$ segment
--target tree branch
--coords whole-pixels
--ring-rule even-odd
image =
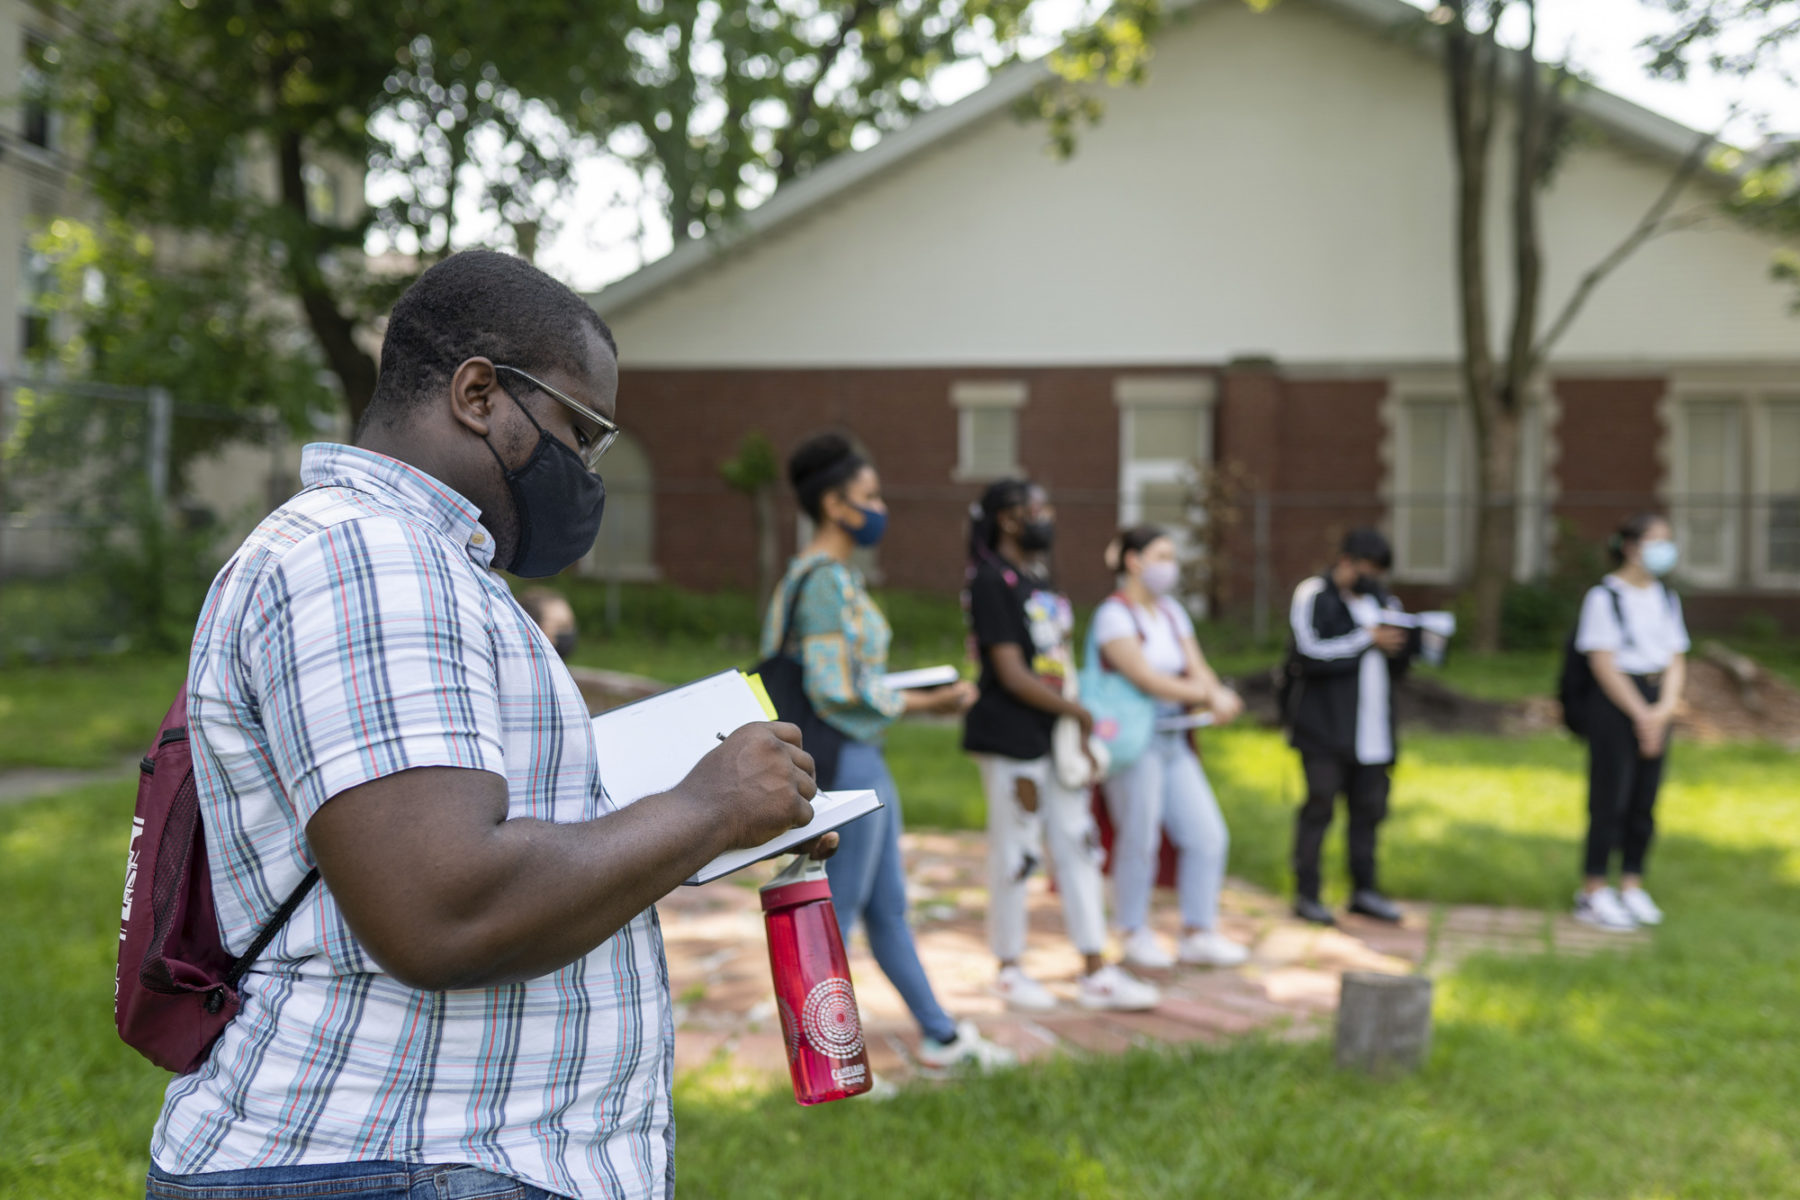
[[[280,131],[277,149],[280,201],[293,235],[287,239],[286,269],[307,319],[330,366],[342,386],[353,423],[359,422],[373,395],[377,373],[375,362],[355,341],[355,321],[343,313],[329,287],[312,239],[306,236],[311,228],[303,170],[303,145],[300,133],[292,128]]]
[[[1513,414],[1518,412],[1535,366],[1532,349],[1541,294],[1542,256],[1538,206],[1539,186],[1545,175],[1549,107],[1557,101],[1553,88],[1546,96],[1535,50],[1537,31],[1536,0],[1526,0],[1527,40],[1516,61],[1518,71],[1515,105],[1516,136],[1512,203],[1514,276],[1512,324],[1497,397],[1499,404]]]
[[[802,127],[818,106],[818,90],[847,45],[848,39],[860,21],[878,8],[878,0],[857,0],[845,10],[838,28],[830,40],[819,48],[820,58],[819,68],[810,86],[800,93],[777,147],[779,158],[776,173],[778,185],[794,178],[798,169],[798,142]]]
[[[1597,287],[1645,243],[1669,228],[1666,218],[1685,188],[1698,173],[1718,135],[1710,133],[1702,135],[1670,179],[1665,188],[1626,237],[1583,276],[1560,312],[1539,341],[1532,355],[1537,362],[1547,361],[1551,350],[1566,333]]]

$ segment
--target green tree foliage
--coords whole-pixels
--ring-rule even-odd
[[[459,246],[456,212],[471,195],[501,229],[542,228],[578,162],[604,152],[623,158],[660,196],[677,240],[718,228],[826,158],[900,126],[932,102],[928,79],[942,67],[975,58],[997,67],[1018,57],[1033,0],[853,0],[836,7],[810,0],[513,0],[87,0],[54,6],[69,32],[54,91],[85,133],[84,173],[106,212],[136,227],[187,235],[184,260],[158,266],[168,276],[224,264],[253,292],[283,299],[358,418],[374,389],[373,328],[417,267]],[[1141,74],[1152,0],[1130,0],[1073,38],[1058,70],[1072,84]],[[1040,107],[1055,131],[1096,115],[1095,104],[1046,89]],[[331,193],[330,182],[369,170],[375,203]],[[371,243],[398,247],[402,261],[368,263],[360,252]]]
[[[1697,65],[1719,75],[1745,77],[1755,74],[1777,77],[1787,84],[1794,99],[1800,103],[1800,79],[1795,68],[1795,48],[1800,46],[1800,0],[1654,0],[1656,5],[1678,18],[1672,29],[1646,40],[1652,75],[1685,80]],[[1731,153],[1724,165],[1738,172],[1741,183],[1728,207],[1744,222],[1800,243],[1800,134],[1790,125],[1779,131],[1753,160]],[[1778,252],[1772,269],[1776,276],[1796,284],[1795,310],[1800,313],[1800,250],[1791,248]]]

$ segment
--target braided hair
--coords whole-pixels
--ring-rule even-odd
[[[1027,479],[1008,478],[991,483],[969,510],[968,565],[971,576],[979,562],[987,561],[999,564],[997,550],[1000,531],[999,518],[1006,511],[1029,504],[1033,486]]]

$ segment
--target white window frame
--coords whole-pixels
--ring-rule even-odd
[[[1119,472],[1119,524],[1125,528],[1143,521],[1143,490],[1149,484],[1194,484],[1196,466],[1210,464],[1214,461],[1213,416],[1217,398],[1217,382],[1211,375],[1134,375],[1117,377],[1114,382],[1114,402],[1120,413]],[[1198,438],[1191,455],[1154,459],[1135,459],[1132,454],[1137,413],[1151,409],[1198,409]],[[1173,532],[1186,551],[1185,530]]]
[[[1430,584],[1455,584],[1466,574],[1474,531],[1473,512],[1468,502],[1475,466],[1467,402],[1459,380],[1446,372],[1392,379],[1383,406],[1389,449],[1386,488],[1394,557],[1393,578],[1398,582]],[[1408,410],[1424,404],[1445,405],[1451,413],[1453,452],[1451,494],[1457,509],[1446,529],[1446,564],[1436,567],[1422,567],[1408,560],[1415,488],[1410,478],[1412,428]]]
[[[1800,589],[1800,572],[1773,570],[1769,563],[1769,527],[1773,495],[1771,481],[1772,469],[1771,457],[1774,441],[1769,409],[1775,406],[1800,406],[1800,386],[1790,385],[1785,387],[1774,386],[1758,390],[1748,398],[1748,424],[1752,436],[1750,460],[1749,523],[1752,550],[1751,561],[1753,583],[1761,588]]]
[[[1395,560],[1395,581],[1424,584],[1457,584],[1465,579],[1473,566],[1478,517],[1474,502],[1477,462],[1473,422],[1461,377],[1441,371],[1393,377],[1381,406],[1387,439],[1383,492],[1387,503]],[[1407,561],[1414,487],[1409,477],[1411,427],[1406,415],[1409,404],[1447,403],[1454,414],[1451,438],[1456,443],[1451,494],[1458,510],[1448,529],[1448,566],[1439,568],[1420,567]],[[1554,395],[1546,379],[1535,379],[1526,390],[1525,405],[1519,415],[1512,574],[1515,580],[1528,582],[1549,566],[1552,529],[1547,517],[1556,493],[1551,472],[1551,429],[1556,418]]]
[[[1022,381],[965,381],[952,383],[949,402],[957,409],[958,446],[957,464],[951,473],[953,482],[964,483],[987,482],[1026,474],[1019,462],[1019,412],[1028,402],[1029,386]],[[1012,414],[1014,461],[1006,464],[987,465],[974,462],[975,439],[974,425],[977,414],[988,414],[1005,410]]]
[[[1689,414],[1700,406],[1718,406],[1731,413],[1736,423],[1737,449],[1733,459],[1736,470],[1729,472],[1724,491],[1720,493],[1724,509],[1724,565],[1712,571],[1698,567],[1691,555],[1685,556],[1679,572],[1682,581],[1704,588],[1728,588],[1744,582],[1746,528],[1743,520],[1745,461],[1749,454],[1744,442],[1750,423],[1751,392],[1741,380],[1727,381],[1693,377],[1675,383],[1670,389],[1668,475],[1667,508],[1678,543],[1690,543],[1691,515],[1685,503],[1691,489],[1688,477]]]

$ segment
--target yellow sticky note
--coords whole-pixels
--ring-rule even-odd
[[[779,720],[778,714],[758,674],[746,674],[745,678],[755,696],[770,721]]]

